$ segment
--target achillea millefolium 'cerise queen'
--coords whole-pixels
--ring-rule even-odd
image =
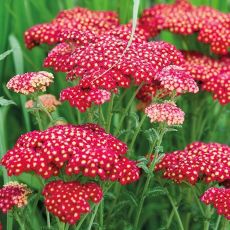
[[[53,74],[45,71],[40,71],[38,72],[31,72],[20,75],[17,75],[10,79],[8,83],[7,84],[7,88],[17,93],[25,94],[26,95],[31,94],[35,92],[42,91],[46,91],[46,89],[53,81]]]
[[[60,101],[58,101],[54,95],[48,94],[43,94],[45,95],[38,96],[38,100],[41,104],[48,112],[52,112],[55,111],[56,107],[61,104]],[[26,102],[25,107],[25,108],[30,109],[34,109],[32,108],[36,107],[35,102],[32,100],[30,100]]]
[[[6,168],[9,175],[18,175],[24,172],[28,172],[32,171],[44,178],[48,178],[52,176],[57,176],[63,167],[65,170],[66,174],[70,175],[82,173],[84,176],[91,177],[99,176],[103,180],[119,181],[122,184],[129,184],[139,179],[139,169],[136,165],[135,161],[130,160],[124,157],[127,150],[127,145],[117,139],[110,134],[108,134],[101,128],[97,125],[91,124],[77,125],[71,125],[55,126],[43,131],[35,131],[27,133],[21,136],[12,150],[9,150],[3,157],[1,162]]]
[[[220,215],[224,215],[226,219],[230,220],[230,188],[219,188],[211,187],[202,195],[201,200],[203,202],[207,205],[208,205],[212,204],[215,208],[216,209],[218,214]]]
[[[28,197],[31,193],[30,188],[29,190],[25,184],[23,184],[19,183],[15,181],[16,182],[10,182],[4,185],[4,187],[0,189],[0,210],[4,213],[8,212],[10,210],[14,207],[20,207],[18,208],[25,206],[27,203]]]
[[[117,13],[110,11],[107,12],[103,11],[92,11],[84,8],[76,7],[76,8],[68,10],[61,11],[50,23],[39,24],[32,27],[25,32],[25,43],[28,48],[32,48],[43,43],[52,44],[59,42],[58,34],[63,30],[68,29],[72,30],[73,29],[77,29],[83,31],[89,30],[96,34],[102,34],[106,31],[114,29],[118,26],[118,17]]]
[[[203,180],[207,183],[214,182],[223,182],[230,178],[230,148],[229,146],[217,143],[211,143],[195,142],[188,145],[184,150],[180,150],[165,154],[163,158],[156,166],[156,170],[162,170],[164,178],[170,179],[178,183],[185,181],[189,182],[193,185],[197,183],[198,181]]]
[[[149,117],[151,122],[163,123],[167,123],[168,126],[176,125],[180,125],[183,124],[185,115],[183,111],[179,108],[178,108],[174,102],[170,101],[159,104],[160,103],[154,103],[147,107],[145,110],[146,115]]]
[[[201,84],[202,90],[207,91],[213,93],[213,98],[218,100],[222,105],[228,104],[230,101],[230,58],[226,56],[219,59],[214,59],[210,57],[203,55],[199,53],[191,52],[184,52],[185,59],[185,63],[182,65],[185,69],[189,71],[191,75],[195,80]]]
[[[78,86],[65,89],[61,92],[61,99],[69,101],[71,105],[76,106],[80,111],[84,111],[90,106],[93,101],[97,104],[102,103],[109,99],[109,94],[101,90],[113,91],[120,87],[125,88],[130,87],[133,78],[135,84],[139,85],[142,83],[151,83],[155,82],[161,86],[161,88],[169,91],[186,92],[191,92],[196,93],[198,88],[195,82],[192,78],[184,69],[177,66],[183,63],[183,55],[173,46],[163,42],[146,42],[136,34],[133,42],[124,55],[123,53],[128,43],[127,35],[130,31],[118,29],[116,33],[112,32],[108,32],[100,36],[93,35],[89,32],[85,32],[85,41],[79,41],[77,34],[82,33],[75,30],[74,39],[65,35],[65,42],[58,45],[50,52],[44,63],[45,67],[52,67],[57,71],[67,72],[67,80],[80,79]],[[95,100],[99,94],[107,95],[104,100]],[[64,34],[74,33],[65,30],[60,36]]]
[[[198,40],[204,43],[210,44],[212,51],[217,54],[227,54],[230,46],[230,15],[220,12],[213,8],[206,6],[195,7],[186,0],[178,0],[171,4],[158,4],[148,9],[145,9],[139,21],[140,25],[147,30],[150,31],[150,36],[154,36],[161,31],[167,29],[172,32],[184,35],[189,35],[198,32]]]
[[[64,182],[60,180],[56,180],[58,181],[49,182],[44,188],[42,193],[44,197],[44,201],[45,205],[49,212],[60,218],[61,221],[66,222],[70,224],[74,224],[80,219],[80,215],[90,212],[90,207],[89,200],[95,203],[99,203],[103,196],[103,192],[99,185],[95,183],[91,183],[81,184],[78,182]]]

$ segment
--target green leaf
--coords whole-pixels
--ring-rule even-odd
[[[5,53],[0,54],[0,61],[4,59],[10,54],[11,54],[13,50],[12,49],[10,50],[3,52]]]
[[[146,194],[146,197],[154,197],[162,195],[166,195],[167,193],[167,191],[162,187],[158,186],[154,188],[149,190]]]
[[[152,128],[149,129],[145,131],[144,132],[144,133],[146,136],[149,142],[152,143],[157,139],[157,141],[160,137],[160,136],[156,129]]]
[[[139,118],[137,114],[138,113],[132,112],[130,113],[129,113],[128,117],[130,118],[129,121],[132,125],[131,127],[136,128],[138,127],[139,123]]]
[[[137,199],[134,193],[127,191],[126,194],[132,203],[133,204],[137,207],[138,207],[138,204]]]
[[[2,97],[0,97],[0,105],[2,106],[15,105],[16,105],[14,101],[5,99]]]
[[[40,190],[44,187],[41,184],[41,182],[36,175],[34,175],[31,173],[24,173],[20,174],[20,175],[16,177],[18,181],[19,181],[26,184],[31,188],[35,189],[36,190]]]
[[[145,173],[148,174],[150,172],[149,169],[145,163],[141,162],[137,164],[138,167],[144,170]]]

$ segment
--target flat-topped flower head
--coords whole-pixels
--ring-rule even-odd
[[[191,75],[196,81],[203,82],[207,81],[211,78],[221,76],[219,75],[224,74],[230,70],[229,66],[230,58],[226,57],[218,59],[214,59],[210,57],[197,52],[193,52],[185,51],[187,52],[183,52],[185,58],[185,62],[182,65]]]
[[[58,101],[54,95],[49,94],[45,94],[43,95],[42,95],[38,97],[39,103],[41,103],[41,104],[48,112],[52,112],[55,111],[57,106],[61,104],[60,101]],[[30,100],[26,102],[25,107],[25,108],[30,109],[34,108],[36,106],[33,100]]]
[[[162,88],[168,91],[176,90],[182,92],[197,92],[197,86],[191,76],[180,69],[171,71],[170,79],[167,79],[167,76],[163,76],[165,71],[164,67],[177,65],[181,65],[184,61],[182,53],[173,46],[164,42],[148,42],[144,41],[144,36],[140,33],[136,33],[130,46],[126,49],[130,38],[131,30],[128,26],[124,26],[112,31],[108,31],[100,36],[93,34],[89,31],[83,33],[76,30],[63,33],[62,38],[63,42],[57,45],[48,55],[44,62],[44,67],[53,67],[56,71],[67,72],[67,80],[73,80],[78,79],[79,83],[75,87],[64,89],[61,94],[61,99],[70,101],[71,106],[75,106],[82,111],[91,106],[92,102],[95,102],[95,97],[99,98],[97,105],[109,100],[109,92],[122,88],[129,88],[132,82],[138,86],[142,83],[153,84],[154,81]],[[172,77],[174,81],[172,88],[168,81],[172,82]],[[162,75],[156,75],[162,70]]]
[[[230,188],[219,188],[211,187],[202,195],[201,200],[203,202],[207,205],[213,205],[219,215],[223,215],[226,219],[230,220]]]
[[[18,175],[24,172],[32,171],[44,178],[47,178],[58,175],[60,170],[63,168],[68,175],[81,174],[88,177],[94,177],[98,176],[104,180],[118,181],[122,184],[131,183],[139,179],[139,169],[134,161],[127,159],[124,155],[127,151],[127,146],[122,142],[110,134],[106,134],[105,130],[94,124],[85,124],[83,125],[63,125],[51,127],[44,131],[35,131],[24,134],[18,140],[15,146],[4,155],[1,162],[6,168],[9,175]]]
[[[40,71],[38,72],[29,72],[21,75],[17,75],[10,79],[8,83],[7,84],[7,88],[17,93],[25,94],[26,95],[31,94],[35,92],[42,91],[46,91],[46,89],[53,81],[53,74],[45,71]]]
[[[8,212],[10,210],[14,207],[18,207],[19,208],[25,206],[27,203],[28,197],[30,193],[31,195],[31,190],[27,188],[28,187],[24,184],[19,183],[15,181],[16,182],[10,182],[4,185],[4,187],[0,189],[0,210],[4,213]]]
[[[176,1],[172,4],[157,4],[150,8],[144,10],[142,15],[138,23],[147,31],[149,31],[149,35],[152,37],[156,35],[163,30],[168,30],[174,33],[185,35],[189,35],[198,32],[198,40],[202,42],[210,44],[212,51],[217,54],[226,55],[230,46],[230,18],[229,14],[223,13],[215,9],[208,6],[202,6],[196,7],[189,3],[189,1],[183,0],[179,0],[181,1]]]
[[[164,177],[172,180],[178,183],[180,183],[184,181],[188,181],[189,183],[194,184],[199,180],[203,180],[207,183],[214,181],[221,183],[230,178],[230,147],[226,145],[216,143],[212,143],[194,142],[186,147],[184,150],[176,151],[169,153],[165,154],[164,158],[156,165],[156,170],[162,170],[164,173]]]
[[[183,111],[179,108],[178,108],[174,102],[169,101],[169,102],[160,103],[156,103],[152,104],[145,109],[145,114],[149,117],[151,122],[156,122],[160,123],[164,122],[168,124],[167,125],[171,126],[174,125],[179,125],[183,124],[185,115]]]
[[[213,93],[213,98],[219,101],[220,104],[224,105],[230,103],[230,69],[229,71],[219,75],[211,78],[203,83],[202,85],[202,89],[209,92]]]
[[[166,67],[165,67],[156,75],[156,79],[160,81],[161,87],[166,89],[169,91],[175,91],[178,93],[183,93],[187,92],[196,93],[200,90],[199,89],[196,83],[188,71],[187,71],[182,67],[174,65],[170,65]]]
[[[100,186],[95,183],[91,183],[81,184],[75,181],[73,182],[65,182],[58,180],[59,181],[54,181],[47,184],[44,188],[42,193],[44,197],[44,202],[47,209],[51,213],[56,216],[63,222],[71,224],[75,224],[80,218],[81,214],[84,214],[90,212],[90,206],[89,201],[92,201],[94,203],[99,203],[103,196],[103,192]]]
[[[34,47],[43,43],[49,44],[54,44],[63,41],[64,37],[63,36],[59,37],[60,34],[67,29],[72,30],[76,29],[80,31],[84,32],[88,30],[95,34],[102,34],[109,30],[111,30],[117,27],[119,22],[118,16],[115,12],[109,11],[94,11],[83,8],[77,7],[72,9],[60,11],[58,15],[50,22],[36,25],[28,29],[25,33],[24,37],[26,46],[30,49]]]
[[[82,112],[85,112],[87,108],[91,107],[92,103],[99,105],[104,103],[110,100],[111,94],[109,91],[101,89],[85,89],[79,86],[73,86],[75,87],[70,87],[63,90],[62,91],[60,95],[60,100],[63,101],[67,101],[69,102],[71,106],[76,107]]]

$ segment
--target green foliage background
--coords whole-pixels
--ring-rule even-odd
[[[32,50],[26,49],[23,40],[24,31],[35,24],[47,22],[53,19],[60,10],[72,8],[75,6],[80,6],[95,10],[114,10],[118,12],[122,23],[128,22],[132,17],[133,0],[27,0],[0,0],[0,54],[12,48],[14,52],[0,62],[0,96],[15,101],[16,105],[12,105],[7,107],[0,107],[0,155],[3,155],[8,149],[12,147],[19,136],[23,133],[36,128],[30,115],[25,111],[24,107],[25,97],[8,91],[5,86],[8,80],[16,74],[24,72],[44,70],[42,63],[47,54],[50,47],[43,45]],[[180,106],[186,113],[186,121],[183,127],[177,133],[171,132],[164,141],[164,151],[170,151],[182,148],[187,144],[194,140],[213,141],[230,144],[230,134],[229,130],[230,124],[230,109],[229,105],[224,107],[213,101],[211,95],[202,92],[197,95],[186,95],[178,102]],[[183,37],[179,35],[175,35],[165,31],[155,38],[157,40],[164,40],[173,44],[180,49],[199,50],[206,54],[210,51],[207,46],[196,41],[196,36]],[[194,5],[209,5],[223,12],[229,12],[230,4],[230,0],[191,0]],[[59,116],[64,117],[68,121],[72,123],[77,123],[77,112],[65,102],[58,110]],[[60,92],[67,84],[63,75],[55,73],[55,83],[47,90],[58,97]],[[148,150],[144,137],[144,133],[139,135],[135,148],[139,155],[144,155]],[[174,2],[165,0],[140,0],[140,14],[143,9],[158,3]],[[156,205],[153,208],[150,204],[145,207],[145,214],[149,210],[153,210],[157,211],[158,208],[166,209],[168,205],[162,202],[162,206]],[[126,128],[132,129],[134,121],[140,119],[135,117],[129,120],[127,118]],[[123,108],[133,92],[130,90],[123,101]],[[150,226],[154,226],[154,221],[157,222],[157,216],[149,222]],[[147,214],[141,218],[148,218]],[[118,121],[114,118],[113,123]],[[150,124],[146,123],[145,128]],[[141,118],[141,113],[137,115]],[[132,110],[135,111],[135,105]]]

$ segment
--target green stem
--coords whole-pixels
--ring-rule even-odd
[[[173,210],[171,212],[169,217],[168,218],[167,224],[166,225],[166,229],[169,229],[170,226],[175,212],[173,208]]]
[[[138,135],[143,124],[146,117],[146,115],[143,115],[143,116],[140,122],[139,123],[139,124],[134,133],[133,136],[131,143],[129,147],[129,151],[133,152],[132,151],[133,147],[136,140],[137,136]]]
[[[121,127],[122,127],[123,122],[132,104],[135,98],[135,97],[143,85],[143,83],[139,85],[135,92],[130,99],[121,118],[120,121],[120,123],[119,123],[114,135],[117,136],[119,132]]]
[[[46,210],[47,225],[47,228],[50,229],[51,227],[50,219],[50,215],[47,209]]]
[[[82,225],[84,221],[88,215],[86,213],[80,220],[77,225],[74,229],[76,230],[80,230]]]
[[[113,107],[114,99],[114,97],[115,97],[113,93],[109,104],[108,113],[108,117],[106,131],[109,132],[110,132],[111,125],[113,112],[112,114]]]
[[[40,115],[38,110],[37,112],[36,110],[35,115],[36,119],[38,124],[39,130],[43,130],[43,128]]]
[[[201,212],[203,216],[204,218],[205,216],[205,212],[198,197],[197,196],[197,195],[193,187],[191,188],[194,195],[194,197]]]
[[[134,225],[134,229],[138,229],[138,226],[140,217],[144,203],[146,196],[146,194],[148,190],[151,180],[153,176],[153,171],[157,162],[159,150],[157,147],[159,147],[161,144],[165,131],[165,124],[160,124],[159,129],[159,138],[156,142],[156,144],[154,143],[151,148],[151,152],[150,153],[153,151],[154,147],[156,148],[154,158],[150,164],[149,171],[148,176],[147,174],[147,179],[144,186],[143,193],[142,191],[140,202],[138,207],[136,216]],[[150,159],[150,156],[149,157]]]
[[[175,202],[171,196],[168,190],[166,188],[167,194],[167,196],[172,206],[175,213],[175,215],[177,219],[178,225],[179,223],[179,228],[180,230],[184,230],[184,228],[180,217],[179,213],[177,209],[178,209],[175,204]]]
[[[14,212],[14,214],[15,218],[18,223],[20,227],[20,230],[25,230],[25,227],[20,218],[17,212],[18,211]]]
[[[228,219],[224,218],[223,220],[223,224],[221,229],[224,230],[229,230],[230,221]]]
[[[103,112],[101,104],[98,108],[99,108],[99,112],[100,120],[102,121],[103,127],[105,127],[106,123]]]
[[[97,205],[95,208],[95,209],[92,216],[91,217],[89,225],[87,229],[87,230],[91,230],[95,217],[97,213],[98,209],[100,205]]]
[[[211,210],[211,206],[209,206],[211,205],[207,206],[205,213],[206,220],[204,222],[204,230],[209,230],[210,220],[212,214]]]
[[[137,229],[139,222],[140,217],[142,210],[145,199],[145,195],[147,191],[151,180],[151,176],[148,175],[143,191],[141,198],[140,203],[138,207],[137,215],[136,216],[134,225],[134,229]]]
[[[59,219],[58,228],[60,230],[65,230],[65,223],[60,221]]]
[[[104,220],[104,200],[102,200],[100,204],[100,211],[99,209],[100,213],[100,228],[99,229],[103,230]]]
[[[222,216],[220,215],[219,214],[217,220],[214,230],[218,230],[219,228],[220,223],[221,219]]]
[[[77,118],[78,124],[79,124],[83,123],[81,121],[81,115],[80,111],[77,110]]]

